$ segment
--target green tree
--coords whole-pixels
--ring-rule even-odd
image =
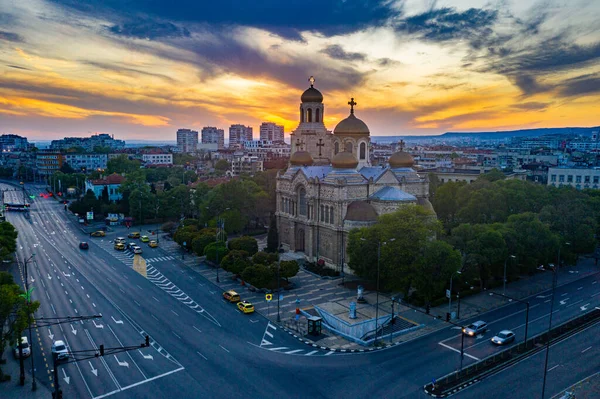
[[[275,276],[273,269],[269,266],[264,265],[260,264],[255,264],[250,266],[249,266],[242,272],[241,276],[243,280],[258,288],[270,288],[274,280]]]
[[[460,209],[459,192],[466,184],[465,182],[449,182],[443,184],[437,188],[435,194],[432,198],[432,203],[439,219],[441,220],[448,232],[454,226],[456,226],[456,216]]]
[[[215,234],[202,234],[201,232],[197,235],[196,235],[192,242],[192,248],[196,255],[200,256],[204,256],[206,246],[216,241],[216,237]]]
[[[13,254],[16,250],[16,243],[18,232],[11,223],[7,222],[0,222],[0,259],[6,259]]]
[[[252,261],[256,264],[269,265],[278,260],[278,254],[276,253],[269,253],[262,251],[255,253],[252,257]]]
[[[231,250],[228,254],[224,256],[220,264],[223,269],[236,275],[240,275],[246,268],[252,265],[251,261],[248,258],[248,252],[241,250]]]
[[[94,146],[93,151],[94,153],[101,154],[108,154],[112,152],[112,148],[109,146]]]
[[[280,268],[279,273],[280,277],[285,278],[289,283],[289,278],[296,276],[299,271],[299,266],[298,262],[294,260],[289,260],[291,261],[280,261]]]
[[[256,239],[252,237],[248,236],[243,236],[241,237],[232,239],[228,242],[228,246],[230,250],[239,250],[247,252],[251,256],[258,252],[258,243]]]
[[[177,226],[178,225],[174,222],[167,222],[163,224],[162,223],[161,230],[164,232],[169,233],[173,233],[175,230]]]
[[[443,241],[432,241],[426,242],[422,250],[422,256],[418,258],[415,264],[416,268],[414,276],[414,286],[421,297],[427,302],[439,297],[442,297],[447,284],[452,274],[461,269],[461,254],[450,245]]]
[[[200,233],[199,233],[197,225],[191,225],[189,226],[183,226],[177,229],[174,235],[174,241],[178,243],[180,246],[184,246],[184,242],[186,249],[192,249],[193,241]]]
[[[219,171],[224,172],[230,169],[230,165],[228,161],[224,159],[220,159],[222,160],[217,161],[215,165],[215,169]]]
[[[220,263],[225,256],[229,253],[229,250],[224,242],[218,241],[219,242],[214,242],[210,244],[205,247],[204,252],[207,260],[216,263]]]
[[[386,243],[381,245],[380,268],[380,280],[383,288],[401,290],[407,295],[412,286],[416,268],[415,263],[420,256],[425,243],[435,238],[441,231],[441,224],[430,216],[429,212],[419,206],[413,205],[407,205],[390,214],[382,215],[379,219],[379,223],[373,226],[352,230],[349,235],[348,245],[349,267],[359,276],[373,281],[377,279],[378,243]]]
[[[109,195],[108,186],[104,186],[104,187],[101,194],[101,201],[106,204],[110,203]]]
[[[486,180],[490,182],[492,182],[500,180],[503,180],[507,177],[499,169],[493,168],[488,172],[480,176],[478,179]]]
[[[66,174],[70,174],[75,173],[75,171],[70,165],[68,162],[63,162],[63,163],[59,170],[63,173]]]
[[[270,252],[274,252],[278,251],[279,245],[278,233],[277,229],[277,225],[275,216],[272,216],[271,219],[267,237],[267,244],[266,251]]]
[[[124,173],[128,174],[132,172],[139,171],[141,164],[140,160],[130,160],[127,154],[122,154],[118,156],[108,160],[107,165],[107,174],[118,173]]]

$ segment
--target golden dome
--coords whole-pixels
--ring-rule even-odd
[[[403,151],[400,151],[393,154],[389,159],[389,164],[391,168],[402,168],[400,167],[411,168],[414,164],[414,158],[409,154]]]
[[[332,164],[333,168],[342,169],[355,169],[358,165],[358,161],[352,153],[343,151],[335,155],[332,160]]]
[[[344,220],[353,221],[368,222],[372,222],[377,221],[378,216],[376,211],[372,205],[364,201],[354,201],[347,206],[347,212]]]
[[[312,102],[322,103],[323,101],[323,96],[321,92],[313,87],[312,88],[312,85],[302,94],[301,98],[301,102],[303,103]]]
[[[291,166],[292,165],[297,166],[301,166],[312,165],[313,161],[312,157],[309,152],[301,150],[293,153],[290,159]]]
[[[343,120],[335,127],[334,132],[335,135],[369,135],[370,133],[368,128],[366,124],[361,120],[355,117],[354,113],[351,113],[347,118]]]

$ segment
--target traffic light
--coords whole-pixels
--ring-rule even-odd
[[[449,322],[450,321],[450,317],[452,315],[448,312],[446,312],[446,322]]]
[[[59,399],[63,399],[63,394],[62,390],[59,390],[58,393],[57,398]]]
[[[147,334],[145,337],[145,346],[148,347],[149,347],[150,343],[149,342],[149,337]]]
[[[102,343],[99,347],[100,351],[100,356],[104,356],[104,346]]]
[[[428,302],[426,305],[426,314],[430,314],[430,305]]]

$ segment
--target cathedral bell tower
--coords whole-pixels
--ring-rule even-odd
[[[300,113],[299,126],[291,133],[291,153],[298,151],[307,151],[312,156],[315,165],[328,165],[330,162],[331,148],[331,141],[332,133],[328,132],[323,122],[324,112],[323,96],[321,92],[314,87],[315,80],[312,75],[309,79],[310,87],[301,95]]]

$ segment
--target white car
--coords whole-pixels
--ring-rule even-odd
[[[21,351],[23,355],[23,357],[27,357],[31,355],[31,349],[28,340],[26,336],[22,336],[24,337],[21,337]],[[15,358],[19,358],[20,354],[19,345],[15,345],[14,352],[14,356]]]
[[[141,247],[137,246],[134,246],[133,249],[134,254],[141,254],[143,252]]]
[[[507,344],[514,341],[515,339],[515,333],[509,330],[502,330],[495,336],[491,339],[491,342],[497,345],[502,345]]]
[[[473,337],[474,336],[485,333],[487,329],[487,323],[483,321],[480,320],[473,323],[469,325],[462,330],[465,335]]]
[[[53,342],[52,349],[51,349],[53,354],[56,353],[57,355],[57,359],[59,360],[64,359],[68,359],[69,357],[68,349],[65,343],[61,340],[58,340]]]

